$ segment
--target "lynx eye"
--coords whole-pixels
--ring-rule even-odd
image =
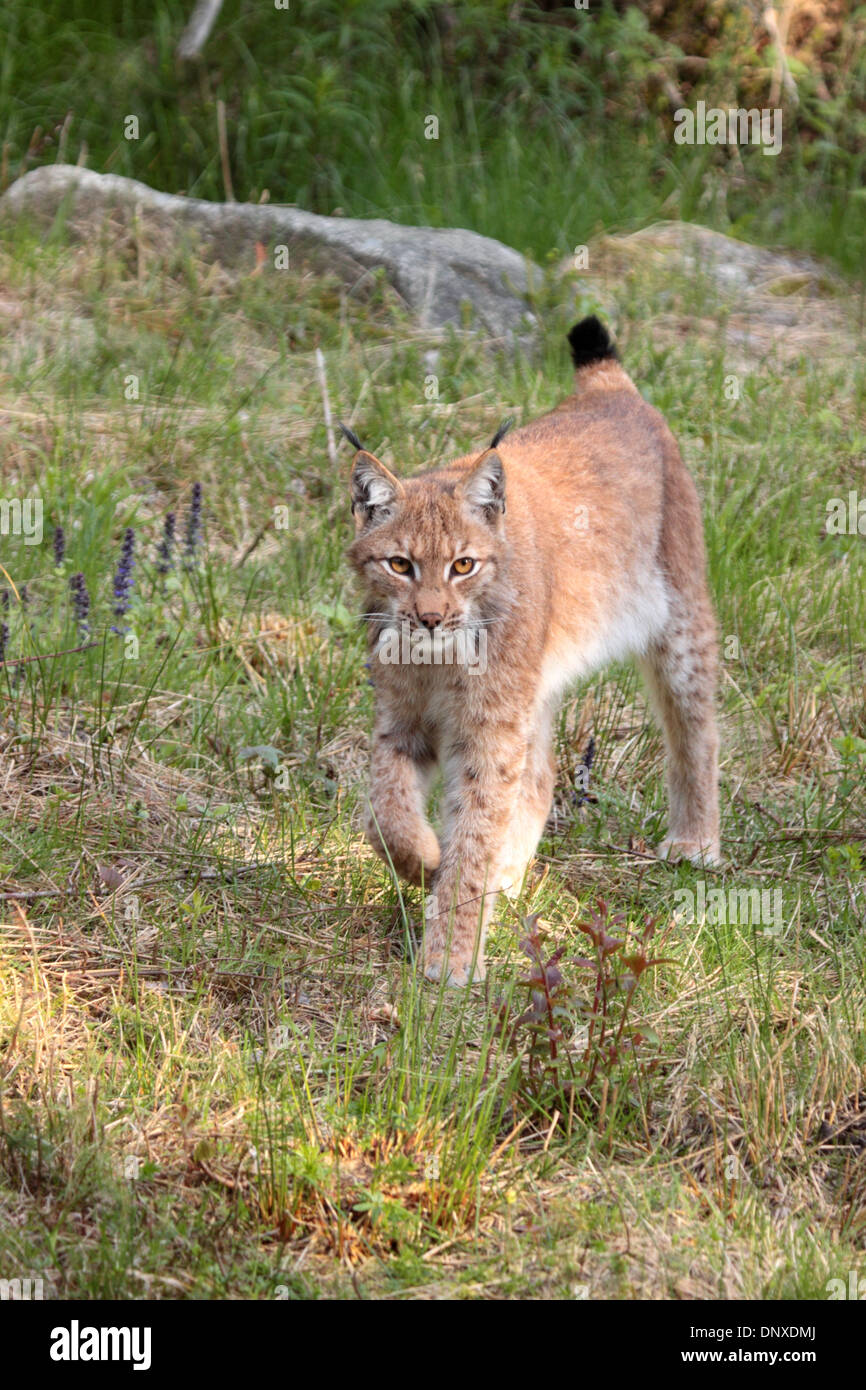
[[[476,562],[470,557],[461,557],[454,561],[452,565],[452,574],[459,576],[465,576],[472,572]]]
[[[405,557],[399,556],[388,557],[387,563],[393,572],[399,575],[405,575],[411,572],[412,568],[411,562]]]

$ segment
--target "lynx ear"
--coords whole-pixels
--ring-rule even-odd
[[[506,489],[505,471],[501,459],[494,449],[488,449],[481,457],[473,469],[460,485],[458,490],[462,498],[469,506],[482,511],[491,519],[498,513],[504,513],[506,509],[505,493]]]
[[[404,496],[404,488],[400,481],[373,455],[361,449],[356,455],[351,476],[352,509],[358,530],[371,523],[378,524],[389,519],[396,501]]]

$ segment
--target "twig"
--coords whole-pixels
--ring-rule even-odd
[[[0,666],[10,666],[24,664],[35,661],[54,659],[67,655],[84,651],[102,645],[97,640],[73,648],[51,653],[38,653],[32,656],[21,658],[0,660]]]
[[[57,157],[56,162],[60,164],[65,162],[66,147],[69,129],[74,115],[70,109],[67,113],[62,124],[58,140]]]
[[[333,469],[337,469],[337,453],[329,395],[328,391],[324,356],[321,349],[317,348],[315,354],[317,376],[322,400],[327,439],[327,445],[329,461]]]
[[[225,102],[221,99],[217,99],[217,118],[219,147],[226,202],[231,203],[235,201],[231,176],[226,127]]]
[[[270,528],[272,522],[268,521],[263,525],[260,528],[235,562],[233,568],[237,570],[241,569],[245,562],[257,547]]]
[[[197,0],[194,10],[176,46],[176,56],[183,62],[199,57],[222,7],[222,0]]]
[[[777,107],[782,87],[793,104],[797,105],[799,101],[796,85],[790,71],[785,46],[791,12],[793,8],[794,0],[787,0],[782,15],[781,24],[778,22],[775,9],[771,6],[764,11],[763,22],[773,42],[776,52],[776,64],[773,75],[771,87],[768,99],[770,107]]]
[[[23,175],[26,170],[28,164],[34,156],[42,136],[42,126],[37,126],[34,131],[27,150],[22,159],[19,171],[19,177]]]
[[[29,900],[62,896],[68,891],[64,888],[57,888],[59,889],[8,892],[4,891],[0,893],[0,900],[4,901],[8,900],[12,900],[31,901]]]

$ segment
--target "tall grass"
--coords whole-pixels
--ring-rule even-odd
[[[664,215],[697,220],[747,236],[819,252],[849,270],[862,271],[866,241],[864,206],[866,55],[854,21],[842,92],[829,101],[814,95],[819,74],[801,74],[801,109],[787,109],[782,155],[675,145],[669,103],[659,89],[660,76],[674,72],[679,47],[653,34],[640,7],[601,4],[588,11],[487,0],[447,7],[438,0],[347,0],[294,0],[287,12],[246,0],[229,0],[201,61],[181,70],[173,51],[189,10],[186,0],[160,0],[152,6],[53,0],[33,8],[3,0],[0,75],[0,131],[6,180],[38,162],[77,158],[84,146],[90,166],[135,177],[163,189],[215,199],[225,196],[215,103],[226,102],[230,174],[236,197],[295,203],[314,211],[474,228],[544,260],[586,242],[598,229],[629,230]],[[738,46],[722,47],[688,98],[739,104],[746,39],[738,29]],[[131,114],[139,119],[138,139],[126,139],[124,121]],[[438,138],[428,138],[430,116],[438,120]],[[749,54],[761,82],[765,67]],[[763,104],[750,90],[746,104]]]

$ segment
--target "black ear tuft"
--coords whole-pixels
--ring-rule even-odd
[[[491,442],[490,448],[494,450],[507,433],[512,427],[514,423],[513,418],[508,418],[500,425]]]
[[[353,446],[358,451],[362,451],[363,446],[355,433],[341,422],[338,422],[340,429],[346,438]]]
[[[573,327],[567,336],[575,369],[579,369],[603,360],[618,360],[618,355],[612,343],[607,330],[596,316],[592,315],[585,318]]]

